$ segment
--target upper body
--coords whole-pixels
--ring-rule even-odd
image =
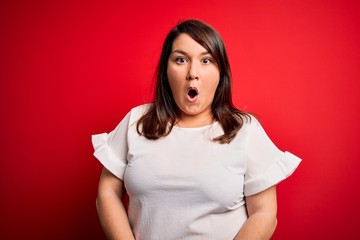
[[[229,144],[218,144],[211,139],[224,133],[217,122],[204,126],[192,128],[174,127],[167,137],[154,141],[139,135],[136,130],[136,123],[149,105],[142,105],[131,110],[111,134],[93,135],[93,141],[95,148],[95,155],[108,170],[118,178],[123,180],[130,200],[128,209],[129,221],[136,239],[234,239],[240,228],[248,218],[246,207],[245,197],[259,193],[276,184],[291,174],[299,163],[299,159],[290,153],[280,151],[270,140],[257,120],[253,117],[245,123],[236,136]]]
[[[301,160],[290,153],[280,151],[267,136],[258,121],[250,115],[235,108],[231,100],[231,75],[225,47],[219,34],[209,25],[197,20],[190,20],[180,23],[171,30],[165,40],[160,58],[154,104],[138,106],[131,110],[111,134],[93,135],[94,154],[104,166],[99,185],[98,210],[101,222],[108,237],[112,239],[211,239],[267,239],[271,237],[276,225],[276,196],[275,185],[292,173]],[[129,196],[128,216],[121,201],[126,191]]]

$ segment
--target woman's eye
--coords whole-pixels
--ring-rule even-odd
[[[176,57],[176,62],[179,63],[185,63],[186,61],[187,60],[183,57],[178,57],[177,59]]]
[[[204,58],[206,59],[203,59],[203,63],[208,64],[212,62],[212,59],[208,58]]]

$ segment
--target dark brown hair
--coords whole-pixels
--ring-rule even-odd
[[[171,53],[174,40],[181,34],[187,34],[209,52],[215,60],[220,72],[220,80],[215,93],[211,108],[213,116],[220,124],[224,132],[224,134],[213,139],[213,140],[222,144],[231,142],[239,130],[242,126],[245,119],[250,119],[248,114],[235,108],[232,102],[231,79],[231,71],[225,47],[222,39],[215,29],[203,22],[198,20],[186,20],[176,25],[168,34],[164,42],[160,58],[157,69],[156,80],[156,85],[154,102],[143,116],[137,121],[137,130],[140,135],[153,140],[166,136],[170,133],[174,125],[179,114],[178,108],[174,101],[167,77],[167,70],[168,60]]]

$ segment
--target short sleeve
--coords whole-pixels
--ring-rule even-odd
[[[253,195],[275,185],[292,174],[302,160],[289,152],[284,152],[278,149],[267,135],[266,133],[258,121],[252,117],[251,122],[247,123],[248,138],[246,152],[247,166],[245,176],[244,192],[245,196]]]
[[[109,133],[104,133],[100,134],[92,135],[92,142],[94,149],[94,155],[102,164],[102,165],[117,177],[123,180],[125,171],[127,164],[127,154],[128,150],[127,137],[127,133],[129,125],[130,113],[128,113],[125,117],[113,131]]]

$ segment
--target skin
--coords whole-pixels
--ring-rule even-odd
[[[211,110],[211,105],[213,101],[215,92],[219,82],[220,74],[218,67],[211,54],[203,47],[186,34],[181,34],[174,40],[173,44],[172,51],[168,60],[167,74],[170,87],[175,101],[181,113],[177,124],[182,127],[197,127],[209,124],[213,121],[213,118]],[[195,101],[190,101],[188,95],[188,89],[191,87],[197,88],[199,95],[197,96]]]
[[[168,60],[168,66],[167,73],[170,86],[174,99],[180,111],[180,116],[177,120],[177,124],[182,127],[197,127],[210,124],[213,120],[211,106],[217,86],[219,82],[219,70],[211,55],[199,44],[186,34],[181,34],[175,40],[173,44],[172,52]],[[122,200],[125,194],[124,182],[116,177],[104,168],[101,175],[99,185],[97,201],[97,209],[101,224],[108,239],[125,240],[132,240],[134,238]],[[235,239],[240,240],[263,240],[270,239],[275,230],[276,224],[277,203],[276,198],[276,187],[273,186],[257,194],[246,197],[246,206],[249,217],[242,227],[239,226],[239,232]],[[189,98],[188,93],[189,88],[197,88],[199,95],[194,98]]]
[[[273,186],[257,194],[250,196],[246,197],[245,201],[249,217],[238,233],[236,240],[266,240],[270,239],[274,232],[277,224],[277,220],[276,216],[277,212],[276,187],[277,186]]]
[[[97,202],[96,200],[97,210],[101,224],[106,236],[110,240],[133,240],[135,239],[131,230],[127,215],[122,201],[126,192],[124,188],[124,183],[105,168],[103,168],[99,184]]]

